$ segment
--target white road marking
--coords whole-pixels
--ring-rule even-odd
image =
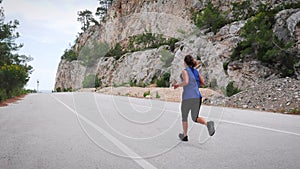
[[[114,144],[121,150],[126,154],[133,160],[141,166],[142,168],[147,169],[156,169],[156,167],[151,164],[147,161],[141,157],[128,147],[116,138],[97,125],[85,117],[78,113],[63,102],[57,98],[52,94],[49,95],[54,98],[56,100],[63,105],[73,113],[76,115],[88,124],[99,132],[103,135]]]
[[[300,136],[300,134],[298,133],[282,130],[276,129],[265,127],[255,125],[251,124],[237,122],[226,120],[222,120],[221,118],[220,122],[222,122],[232,124],[243,126],[254,128],[270,131],[275,132],[284,133],[282,134],[287,134],[291,135]],[[176,111],[169,109],[163,109],[167,112],[175,113],[178,114],[179,112],[180,111]],[[149,108],[152,108],[148,106],[135,103],[130,103],[133,104]],[[129,101],[122,100],[120,101],[127,102]],[[209,117],[203,116],[201,117],[207,118]],[[213,119],[212,117],[211,119]]]
[[[235,122],[226,120],[219,120],[222,122],[232,124],[244,126],[254,128],[266,130],[274,132],[278,132],[280,133],[287,134],[291,135],[300,136],[300,134],[298,133],[292,132],[281,130],[271,128],[259,126],[250,124],[244,123]]]

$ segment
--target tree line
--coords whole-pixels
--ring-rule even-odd
[[[16,52],[23,47],[23,44],[16,44],[16,39],[20,37],[19,33],[16,30],[19,24],[19,20],[8,21],[10,22],[5,22],[4,10],[2,6],[0,8],[0,102],[11,97],[16,96],[23,93],[23,88],[28,81],[29,77],[33,70],[32,66],[28,65],[28,62],[32,60],[31,56],[21,55]],[[0,5],[2,4],[2,0],[0,0]]]

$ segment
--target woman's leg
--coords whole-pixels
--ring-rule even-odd
[[[207,125],[207,121],[202,117],[198,117],[196,122],[199,123],[204,124],[202,125]]]
[[[190,105],[188,104],[190,104],[188,100],[183,100],[181,104],[182,121],[183,132],[184,136],[187,136],[188,124],[187,120],[189,111],[190,111],[190,107],[189,109]]]
[[[182,124],[184,137],[187,136],[188,124],[188,122],[186,121],[182,121]]]
[[[207,124],[206,120],[202,117],[198,117],[199,115],[200,110],[202,102],[202,98],[198,99],[194,99],[193,102],[191,109],[191,115],[194,122],[200,123],[204,125],[208,125]]]
[[[202,103],[202,99],[198,100],[196,100],[198,99],[194,100],[194,103],[191,110],[191,114],[192,118],[195,122],[200,123],[207,126],[208,131],[210,136],[213,136],[215,132],[214,123],[215,122],[211,121],[207,122],[203,117],[197,117],[199,116],[200,108]]]

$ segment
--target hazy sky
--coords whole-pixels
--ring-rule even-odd
[[[70,44],[74,44],[76,36],[80,30],[81,25],[77,20],[77,11],[88,9],[94,12],[98,5],[98,0],[23,0],[3,0],[1,6],[3,6],[5,11],[6,22],[15,19],[19,20],[20,24],[17,30],[21,36],[17,42],[25,44],[24,46],[18,53],[33,57],[35,59],[28,64],[33,66],[34,70],[26,87],[30,89],[36,89],[38,79],[40,83],[39,88],[41,90],[53,90],[55,81],[56,72],[61,56],[66,48],[69,48]]]

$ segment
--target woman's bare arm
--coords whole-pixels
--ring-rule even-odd
[[[188,74],[186,70],[183,70],[182,72],[183,78],[183,82],[179,84],[175,84],[174,87],[175,90],[176,88],[185,86],[189,83],[189,79]]]
[[[199,74],[200,84],[201,85],[205,86],[205,82],[202,76]]]

